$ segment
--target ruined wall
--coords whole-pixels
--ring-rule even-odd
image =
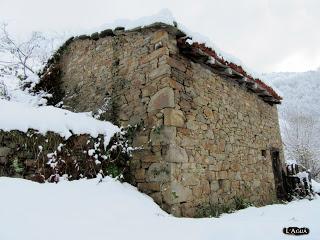
[[[256,204],[264,204],[275,200],[275,186],[270,153],[271,146],[282,151],[276,107],[263,102],[258,96],[241,87],[231,80],[222,77],[180,55],[177,47],[175,33],[169,28],[154,27],[140,29],[133,31],[116,31],[115,35],[94,40],[90,39],[76,40],[68,46],[60,61],[62,89],[66,95],[63,99],[63,107],[76,111],[108,111],[100,116],[104,119],[113,120],[124,126],[139,123],[143,124],[144,129],[136,135],[134,145],[143,148],[134,154],[131,164],[132,182],[142,191],[150,195],[164,209],[178,216],[197,216],[198,210],[210,204],[229,204],[237,195]]]

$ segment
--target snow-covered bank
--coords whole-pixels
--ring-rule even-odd
[[[312,184],[313,191],[317,192],[315,193],[320,193],[320,183],[317,182],[313,180],[311,180]]]
[[[95,138],[100,134],[104,135],[105,140],[105,144],[108,144],[109,140],[116,132],[121,131],[118,127],[109,122],[104,121],[100,121],[90,116],[90,113],[75,113],[51,106],[35,107],[22,103],[3,100],[0,99],[0,107],[1,111],[0,120],[0,129],[5,131],[18,130],[25,132],[29,129],[34,129],[43,134],[49,131],[57,133],[63,137],[68,138],[73,134],[88,134]]]
[[[320,234],[319,222],[320,210],[320,197],[312,201],[304,200],[292,202],[286,205],[275,205],[258,208],[253,207],[230,214],[224,215],[220,218],[200,219],[175,218],[165,213],[147,196],[139,192],[129,184],[123,184],[106,177],[102,183],[98,183],[98,179],[67,182],[61,182],[57,184],[40,184],[20,179],[0,178],[0,240],[40,240],[44,239],[48,240],[129,239],[168,239],[182,239],[186,240],[203,239],[236,239],[255,240],[290,239],[294,237],[282,234],[282,228],[291,226],[306,227],[310,228],[310,234],[302,239],[317,240]]]

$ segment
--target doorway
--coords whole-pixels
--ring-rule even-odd
[[[274,175],[276,192],[277,198],[285,200],[287,197],[287,195],[284,187],[283,178],[283,172],[280,159],[280,154],[279,149],[273,148],[271,150],[271,154],[272,166]]]

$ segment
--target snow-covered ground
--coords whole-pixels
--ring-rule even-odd
[[[320,235],[319,219],[320,213],[320,198],[311,201],[307,200],[295,201],[285,205],[277,204],[259,208],[252,207],[230,214],[223,215],[219,218],[193,219],[172,217],[164,212],[153,202],[151,198],[139,192],[129,184],[119,182],[107,177],[100,184],[98,179],[73,181],[62,181],[57,184],[40,184],[26,180],[1,177],[0,182],[0,240],[59,240],[136,239],[173,240],[182,239],[186,240],[205,239],[209,240],[218,239],[270,240],[299,239],[318,240]],[[292,226],[310,228],[310,234],[303,237],[296,237],[283,235],[282,228]]]
[[[5,131],[18,130],[25,132],[29,129],[35,129],[41,133],[45,134],[46,132],[51,131],[57,133],[63,137],[68,138],[73,134],[88,134],[95,138],[100,134],[104,135],[105,144],[108,144],[109,140],[116,132],[121,131],[118,127],[107,121],[100,121],[92,117],[90,113],[76,113],[51,106],[44,106],[36,107],[26,104],[17,102],[2,100],[0,98],[0,107],[1,111],[0,124],[0,129]]]
[[[47,93],[34,94],[30,93],[27,89],[23,90],[21,86],[21,81],[15,75],[6,75],[0,76],[0,80],[6,87],[6,91],[9,98],[5,99],[0,97],[0,107],[1,111],[0,120],[0,130],[8,131],[17,130],[25,132],[29,129],[33,129],[43,134],[49,131],[55,132],[66,139],[70,137],[73,134],[88,134],[95,138],[101,133],[104,137],[104,144],[107,145],[110,139],[115,133],[121,131],[118,127],[109,122],[104,121],[100,121],[94,118],[91,113],[76,113],[52,106],[45,106],[47,101],[43,97]],[[39,80],[37,75],[30,73],[28,81],[35,83]]]
[[[314,191],[320,194],[320,183],[317,182],[313,180],[311,180],[313,189]]]

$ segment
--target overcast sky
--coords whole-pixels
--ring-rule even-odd
[[[12,30],[22,35],[34,30],[63,32],[68,31],[78,31],[82,29],[94,28],[121,18],[135,19],[143,16],[152,15],[164,8],[168,8],[173,14],[177,21],[181,23],[193,31],[198,32],[210,38],[218,47],[242,60],[247,65],[258,72],[291,71],[302,71],[313,70],[320,67],[320,0],[192,0],[130,0],[90,0],[86,1],[82,0],[0,0],[0,21],[8,22]]]

